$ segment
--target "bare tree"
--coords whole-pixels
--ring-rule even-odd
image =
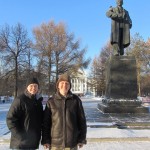
[[[144,96],[149,95],[150,97],[150,74],[146,74],[142,76],[141,77],[141,82],[142,80],[141,85],[141,95],[146,95]]]
[[[141,89],[144,89],[141,86],[142,81],[143,83],[142,79],[145,79],[141,77],[144,76],[149,72],[150,68],[150,55],[149,50],[150,48],[147,41],[147,44],[139,33],[136,33],[131,39],[131,43],[129,47],[127,49],[127,55],[135,56],[137,64],[137,73],[138,83],[139,91],[139,95],[141,95]]]
[[[145,57],[146,62],[145,65],[147,72],[148,73],[150,73],[150,39],[149,37],[146,43],[145,42],[146,48],[146,50],[144,55]]]
[[[99,55],[93,59],[91,69],[91,77],[90,77],[92,80],[93,85],[95,88],[98,96],[99,95],[104,95],[105,91],[105,76],[106,64],[112,53],[112,45],[111,47],[110,42],[107,42],[105,46],[103,47],[102,48]]]
[[[16,26],[14,26],[10,27],[9,25],[5,25],[0,31],[0,51],[4,53],[5,65],[8,66],[8,70],[6,73],[7,75],[11,75],[14,79],[15,80],[14,87],[14,94],[15,98],[17,96],[18,86],[18,79],[19,69],[23,67],[22,66],[25,60],[26,52],[30,47],[30,43],[31,43],[28,37],[27,31],[24,28],[19,22]]]
[[[80,68],[86,68],[90,62],[90,59],[85,59],[86,48],[80,49],[80,41],[74,39],[74,35],[72,34],[68,34],[64,37],[66,37],[66,41],[63,41],[62,43],[59,47],[59,40],[60,42],[59,34],[57,39],[57,43],[58,43],[54,52],[55,60],[54,58],[54,63],[56,67],[56,70],[53,71],[56,73],[56,80],[58,77],[58,75],[62,73],[67,71],[74,72],[78,70]],[[61,39],[63,40],[63,38]]]
[[[78,69],[81,67],[87,67],[90,61],[90,59],[85,59],[84,56],[86,52],[85,48],[81,50],[80,49],[80,44],[79,40],[75,40],[73,34],[69,34],[67,31],[66,25],[65,24],[61,22],[57,24],[56,25],[53,20],[48,23],[44,23],[40,26],[33,29],[33,33],[35,37],[35,47],[38,51],[37,55],[39,58],[39,65],[42,70],[40,71],[42,71],[48,75],[48,79],[49,91],[51,87],[51,81],[57,80],[59,74],[69,70],[69,71],[73,70]]]
[[[35,48],[37,51],[37,55],[36,55],[38,59],[38,70],[42,72],[48,76],[48,87],[49,91],[51,87],[52,73],[52,62],[54,46],[55,30],[55,25],[54,21],[50,21],[47,25],[47,23],[42,23],[39,27],[35,27],[33,30],[33,34],[35,38]]]

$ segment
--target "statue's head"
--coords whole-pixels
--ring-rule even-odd
[[[118,6],[122,6],[123,4],[123,0],[116,0],[116,3]]]

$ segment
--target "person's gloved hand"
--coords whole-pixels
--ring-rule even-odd
[[[82,143],[78,143],[78,147],[81,148],[83,147],[83,144]]]
[[[50,144],[44,144],[43,147],[44,145],[44,149],[49,149],[51,147]]]

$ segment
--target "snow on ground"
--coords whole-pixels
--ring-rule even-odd
[[[126,129],[110,128],[88,128],[87,134],[87,138],[140,138],[138,137],[150,138],[150,130],[146,129],[144,130]]]
[[[108,150],[149,150],[150,148],[150,130],[128,130],[130,129],[125,130],[113,128],[88,128],[87,135],[88,143],[80,150],[101,150],[99,149]],[[5,143],[5,139],[6,140],[10,139],[10,134],[8,134],[0,138],[0,150],[8,150],[9,148],[9,142]],[[41,150],[43,150],[43,146],[41,144],[39,148]],[[91,140],[94,139],[96,138],[97,140],[93,141]],[[107,138],[109,139],[104,139]],[[97,139],[98,137],[99,139]],[[103,139],[105,140],[102,140]]]
[[[130,131],[130,132],[123,130],[115,129],[117,130],[111,129],[107,130],[106,128],[102,128],[100,129],[88,129],[88,133],[87,136],[88,140],[87,144],[80,150],[102,150],[100,149],[107,150],[149,150],[150,148],[150,140],[145,138],[143,141],[142,135],[143,136],[148,136],[149,138],[150,132],[149,134],[149,130],[147,134],[146,133],[147,131],[145,130],[142,134],[143,130],[139,131],[141,132],[134,131]],[[0,150],[8,150],[9,148],[9,142],[7,142],[0,140]],[[142,137],[139,139],[133,138],[132,140],[131,136],[133,136],[133,134],[136,138],[136,134],[137,135]],[[44,150],[43,146],[41,145],[40,144],[39,150]],[[100,137],[98,138],[101,138],[94,141],[91,141],[91,139],[96,138]],[[107,137],[108,135],[109,139],[106,139],[102,140],[102,137]],[[9,135],[9,136],[7,134],[7,138],[5,137],[6,139],[9,138],[10,134]],[[129,137],[131,138],[126,138],[124,137]],[[89,138],[90,136],[91,138],[90,140]],[[127,136],[124,136],[125,135]]]
[[[0,136],[7,133],[8,131],[8,129],[6,125],[6,119],[7,111],[8,111],[10,107],[10,103],[6,103],[4,104],[0,104]]]
[[[82,97],[80,98],[84,101],[94,101],[92,100],[101,101],[102,99],[102,97],[98,97],[90,96],[84,96],[86,97]]]
[[[102,128],[92,128],[88,127],[87,130],[87,137],[88,143],[80,150],[101,150],[99,149],[108,150],[149,150],[150,148],[150,130],[146,129],[134,130],[136,129],[121,129],[108,127],[109,126],[112,126],[112,123],[91,122],[87,122],[88,125],[104,125],[104,123],[107,127],[108,128],[100,127]],[[6,125],[6,115],[8,110],[10,106],[10,104],[0,104],[0,150],[7,150],[9,149],[9,145],[10,133],[7,134],[8,130],[7,126]],[[90,97],[89,99],[87,98],[88,99],[83,99],[83,101],[90,101]],[[40,145],[39,149],[42,150],[43,150],[43,146]],[[95,98],[91,98],[94,100],[99,100],[101,99]]]

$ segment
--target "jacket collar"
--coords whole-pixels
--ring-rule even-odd
[[[36,97],[36,95],[33,95],[29,93],[27,89],[24,91],[24,94],[31,99],[35,99]]]
[[[74,96],[73,95],[71,91],[69,91],[66,97],[63,96],[63,94],[62,96],[58,90],[55,95],[55,98],[59,100],[66,99],[70,99]]]

